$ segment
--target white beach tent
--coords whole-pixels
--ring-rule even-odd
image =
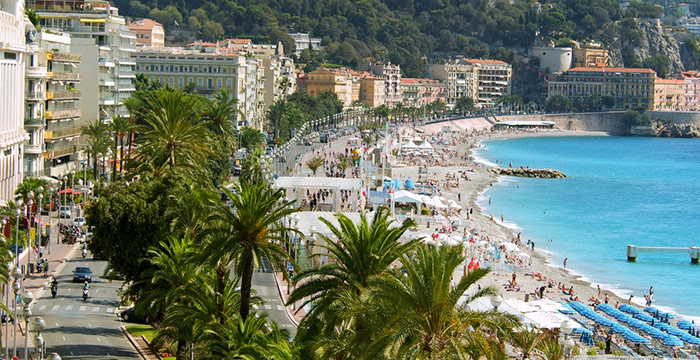
[[[434,205],[435,208],[442,209],[446,209],[447,207],[447,206],[443,204],[439,197],[433,197],[431,200],[433,201]]]
[[[418,147],[413,141],[409,140],[402,144],[401,143],[401,148],[404,149],[418,149]]]
[[[462,208],[462,206],[461,206],[454,201],[454,200],[451,199],[447,201],[449,208],[454,209],[461,210]]]
[[[506,242],[501,242],[499,245],[499,246],[504,247],[506,251],[513,252],[517,251],[519,250],[518,246],[512,243]]]
[[[419,204],[423,201],[422,200],[421,196],[410,192],[405,190],[399,190],[401,191],[397,191],[394,195],[394,202],[416,203]]]

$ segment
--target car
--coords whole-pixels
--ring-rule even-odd
[[[79,266],[74,269],[73,274],[73,282],[84,282],[86,281],[90,283],[92,280],[92,272],[90,268],[88,267],[83,266]]]
[[[70,218],[71,214],[70,207],[68,206],[60,206],[59,209],[59,218]]]
[[[241,175],[242,167],[241,165],[234,165],[232,168],[232,175],[236,176],[240,176]]]
[[[79,227],[81,227],[85,225],[86,223],[86,221],[84,217],[75,217],[73,220],[73,225]]]
[[[138,323],[148,323],[148,318],[143,312],[137,311],[135,307],[130,307],[120,312],[119,315],[124,321]]]

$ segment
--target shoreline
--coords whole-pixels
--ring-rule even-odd
[[[479,203],[485,196],[486,191],[494,184],[503,181],[507,181],[506,176],[491,174],[487,171],[489,165],[494,165],[486,159],[478,159],[473,152],[480,147],[483,141],[538,137],[549,137],[612,136],[606,132],[551,130],[531,132],[509,132],[505,133],[491,132],[471,135],[461,132],[457,134],[467,140],[460,143],[435,147],[455,152],[454,160],[466,159],[468,164],[446,164],[440,167],[430,167],[430,173],[441,179],[448,173],[456,173],[460,171],[468,171],[469,180],[452,189],[443,189],[443,196],[447,199],[459,200],[457,193],[462,194],[460,203],[465,210],[474,209],[471,218],[478,233],[488,235],[494,243],[511,242],[517,240],[517,233],[527,231],[511,221],[505,223],[512,224],[517,228],[509,227],[497,221],[492,221],[491,217]],[[573,285],[579,301],[588,305],[594,297],[603,303],[606,293],[609,297],[609,304],[613,306],[617,303],[627,304],[632,290],[614,287],[610,284],[597,284],[587,278],[585,274],[578,274],[553,261],[551,252],[542,249],[532,250],[521,244],[518,251],[524,252],[530,256],[529,264],[520,270],[516,270],[520,292],[506,291],[503,286],[511,279],[511,273],[495,268],[479,285],[494,285],[505,299],[513,299],[524,300],[526,294],[531,294],[539,287],[548,285],[550,280],[555,286],[547,289],[544,297],[555,301],[568,301],[569,297],[556,288],[560,282],[569,287]],[[691,320],[700,320],[698,318],[677,312],[671,307],[654,303],[653,306],[665,311],[671,311],[679,317]],[[644,297],[634,296],[631,304],[644,309]],[[529,273],[539,273],[549,281],[540,281],[531,276],[525,275]],[[411,171],[398,172],[401,176],[410,175]],[[402,169],[394,167],[394,171]],[[601,291],[599,296],[598,285]]]

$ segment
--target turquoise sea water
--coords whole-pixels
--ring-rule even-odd
[[[688,316],[700,316],[700,265],[691,265],[689,254],[640,253],[636,263],[626,262],[626,245],[655,246],[683,246],[700,245],[700,141],[687,139],[612,137],[565,137],[561,138],[531,138],[489,141],[482,143],[486,147],[475,151],[477,157],[506,166],[512,161],[514,167],[551,168],[561,170],[570,177],[562,179],[505,178],[484,193],[478,202],[486,214],[501,215],[522,229],[524,242],[528,239],[534,240],[537,248],[550,250],[552,264],[561,266],[563,258],[568,257],[567,268],[589,281],[628,297],[631,293],[641,302],[650,286],[654,286],[654,306],[670,307],[675,312]]]

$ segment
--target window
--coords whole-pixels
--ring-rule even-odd
[[[9,52],[5,52],[4,55],[4,59],[7,60],[16,60],[17,58],[17,53]]]
[[[207,88],[212,89],[213,87],[213,80],[212,78],[208,78],[207,81]]]
[[[188,77],[188,83],[194,83],[194,81],[193,77]]]
[[[232,80],[233,79],[229,78],[227,80],[227,88],[230,88],[228,89],[232,88]]]
[[[169,84],[170,86],[174,86],[174,78],[175,77],[171,76],[169,78]]]
[[[179,78],[178,76],[178,88],[183,88],[184,86],[184,77],[180,76]]]
[[[202,86],[203,88],[203,78],[199,77],[198,79],[197,77],[197,86],[201,88]]]
[[[218,78],[217,81],[217,88],[221,88],[223,87],[222,83],[222,79],[220,78]]]

